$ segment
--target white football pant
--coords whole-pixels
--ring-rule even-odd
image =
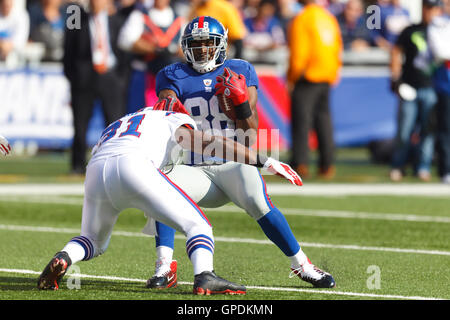
[[[173,228],[187,236],[187,252],[189,257],[195,249],[202,249],[214,252],[214,243],[211,225],[196,203],[157,168],[153,164],[149,159],[137,154],[117,156],[98,160],[88,164],[85,183],[85,193],[82,217],[81,236],[89,238],[93,245],[92,257],[100,255],[107,249],[113,228],[121,211],[128,208],[136,208],[145,212],[148,217],[159,221]]]
[[[176,167],[167,175],[179,186],[200,206],[204,208],[208,208],[219,207],[227,203],[232,202],[244,210],[257,221],[266,214],[274,207],[267,193],[266,184],[259,171],[256,167],[235,162],[228,162],[221,165],[201,166],[195,167],[183,165],[174,166]]]

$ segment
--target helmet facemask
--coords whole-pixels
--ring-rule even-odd
[[[208,27],[205,27],[201,29],[197,28],[193,29],[192,33],[183,36],[182,41],[182,49],[188,63],[190,63],[195,70],[200,73],[208,73],[224,63],[226,57],[227,43],[227,31],[225,30],[225,35],[210,33]]]

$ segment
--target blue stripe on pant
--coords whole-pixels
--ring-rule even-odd
[[[200,234],[189,239],[186,243],[186,250],[189,257],[190,258],[192,253],[196,250],[200,248],[203,248],[208,250],[212,253],[214,253],[214,241],[209,237],[203,234]]]
[[[87,237],[82,236],[78,236],[71,239],[70,242],[75,242],[83,247],[83,248],[85,252],[84,258],[81,260],[85,261],[90,259],[94,257],[95,252],[94,247],[92,243]]]

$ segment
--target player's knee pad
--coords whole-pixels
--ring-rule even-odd
[[[272,210],[274,206],[267,192],[267,187],[263,178],[257,168],[251,166],[235,163],[229,163],[231,164],[226,164],[217,169],[215,173],[215,178],[229,197],[231,201],[244,210],[256,221]]]
[[[244,205],[241,206],[253,219],[258,220],[264,216],[269,212],[270,212],[273,207],[274,206],[269,206],[265,201],[264,199],[250,198],[249,198],[245,200]]]

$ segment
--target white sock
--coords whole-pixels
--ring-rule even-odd
[[[164,261],[170,264],[173,258],[173,251],[175,251],[171,248],[166,246],[158,246],[156,249],[157,260],[160,261]]]
[[[192,261],[194,271],[194,275],[196,275],[201,273],[205,271],[213,271],[213,256],[212,252],[206,249],[200,248],[199,248],[192,252],[192,253],[190,257],[191,263]]]
[[[296,269],[300,268],[303,264],[307,263],[311,263],[310,262],[308,258],[302,250],[301,248],[294,256],[289,257],[291,261],[291,268]]]
[[[85,250],[84,249],[81,245],[76,242],[72,241],[71,241],[66,244],[66,246],[60,251],[66,251],[69,256],[71,260],[72,264],[74,264],[84,259],[85,254]]]

